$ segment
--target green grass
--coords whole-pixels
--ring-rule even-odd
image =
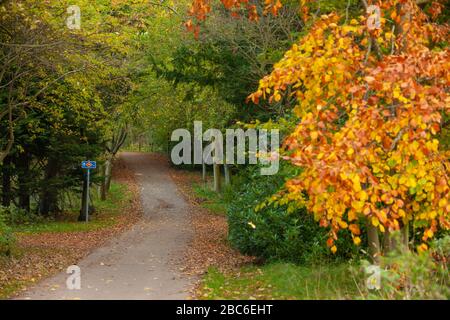
[[[349,299],[361,297],[357,284],[361,282],[349,273],[350,263],[305,266],[288,263],[278,262],[259,266],[253,265],[244,267],[239,270],[224,274],[216,268],[210,268],[207,275],[203,279],[199,294],[199,299],[241,299],[245,300],[252,299]],[[232,193],[225,189],[220,195],[213,191],[211,185],[193,184],[193,190],[197,198],[201,200],[200,205],[213,213],[225,215],[227,210],[227,201]]]
[[[224,199],[223,194],[218,194],[212,190],[211,186],[207,185],[199,184],[193,184],[193,190],[197,198],[199,198],[201,201],[200,205],[205,208],[211,211],[211,213],[225,215],[227,210],[227,201]]]
[[[302,266],[286,263],[274,263],[262,266],[256,266],[244,267],[239,271],[226,275],[220,272],[216,268],[211,268],[203,281],[200,293],[200,299],[303,299],[350,299],[360,297],[359,291],[354,278],[349,271],[349,264],[334,264],[323,266]]]
[[[158,151],[164,151],[160,148],[152,148],[151,146],[147,145],[141,145],[141,147],[140,149],[138,144],[132,144],[121,148],[122,153],[123,152],[149,152],[147,153]]]
[[[20,224],[12,226],[14,231],[18,233],[31,233],[54,232],[74,232],[98,230],[109,227],[115,224],[117,215],[119,215],[123,209],[126,203],[132,199],[132,194],[127,189],[127,185],[116,183],[112,183],[110,191],[107,200],[103,201],[97,196],[97,192],[92,192],[92,200],[95,206],[96,212],[93,214],[89,223],[77,221],[79,215],[79,211],[75,209],[68,212],[64,213],[64,220],[60,221],[54,220],[47,220]]]

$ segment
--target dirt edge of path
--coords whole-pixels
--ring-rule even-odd
[[[182,258],[183,272],[189,275],[194,275],[200,278],[191,291],[192,299],[201,299],[199,287],[203,284],[201,277],[207,274],[209,268],[213,267],[224,273],[228,273],[236,270],[245,265],[251,264],[255,261],[254,257],[243,255],[231,247],[228,241],[228,226],[227,219],[225,215],[216,214],[201,206],[200,202],[197,198],[193,189],[193,184],[198,183],[202,183],[201,178],[199,173],[181,170],[170,166],[169,173],[183,196],[190,205],[190,222],[194,232],[193,238]]]

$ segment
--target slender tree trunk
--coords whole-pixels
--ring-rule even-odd
[[[206,175],[206,165],[204,161],[202,163],[202,180],[205,185],[207,181],[206,180],[207,176]]]
[[[107,150],[106,156],[107,158],[104,165],[102,167],[104,177],[103,181],[101,185],[101,193],[100,195],[102,200],[106,200],[108,192],[109,192],[111,183],[112,173],[112,169],[113,161],[116,155],[125,142],[127,135],[127,129],[122,127],[117,133],[114,133],[110,144],[106,146],[106,152]],[[139,148],[141,148],[140,139],[139,141]]]
[[[4,160],[9,154],[12,148],[15,139],[14,134],[13,115],[12,94],[14,86],[15,81],[11,81],[9,85],[8,96],[7,101],[8,99],[7,107],[8,105],[8,142],[5,149],[4,150],[0,150],[0,164],[2,164]]]
[[[50,159],[47,164],[45,171],[45,186],[43,191],[41,197],[39,212],[43,215],[47,215],[52,212],[56,212],[58,210],[57,205],[57,200],[58,190],[52,185],[52,181],[57,175],[58,170],[57,165],[57,161],[53,159]]]
[[[12,157],[8,156],[3,160],[2,173],[2,205],[5,207],[9,207],[11,202],[11,167],[10,169],[11,162],[11,158]]]
[[[221,181],[220,166],[219,164],[215,164],[214,162],[213,166],[214,180],[214,190],[215,192],[220,193],[221,191]]]
[[[102,183],[101,192],[101,198],[102,200],[106,200],[107,196],[108,191],[109,193],[111,183],[112,169],[112,158],[108,158],[105,162],[104,166],[104,179]]]
[[[84,179],[83,184],[82,193],[82,197],[81,206],[80,215],[78,219],[80,221],[85,221],[86,219],[85,209],[86,207],[86,199],[87,187],[87,183],[86,179]]]
[[[106,171],[106,189],[108,193],[110,191],[112,175],[112,160],[110,160],[107,162]]]
[[[226,164],[224,164],[224,173],[225,181],[225,185],[230,185],[231,183],[231,176],[229,168],[230,167]]]
[[[19,207],[27,212],[30,212],[30,203],[29,178],[29,170],[30,160],[28,154],[24,152],[25,153],[20,153],[17,159],[18,174],[19,198]]]
[[[369,246],[369,253],[371,257],[371,258],[375,264],[379,264],[379,261],[381,252],[379,239],[378,232],[377,228],[373,226],[369,219],[367,225],[368,238]]]
[[[202,171],[202,180],[205,187],[207,183],[207,169],[205,161],[203,154],[204,149],[203,148],[203,142],[201,142],[201,153]]]
[[[103,177],[101,184],[100,185],[100,198],[102,201],[106,200],[107,196],[106,185],[106,174],[105,165],[102,165],[101,167],[101,171],[103,175],[104,179]]]

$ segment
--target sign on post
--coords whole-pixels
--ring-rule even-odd
[[[96,161],[86,160],[88,161],[82,161],[81,165],[82,169],[86,169],[87,171],[87,186],[85,204],[85,221],[88,222],[89,220],[89,195],[90,175],[90,170],[92,169],[96,169],[97,165],[96,166]]]
[[[96,169],[96,161],[92,161],[88,160],[89,161],[82,161],[82,168],[85,169]]]

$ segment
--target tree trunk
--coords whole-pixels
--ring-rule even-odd
[[[106,147],[107,154],[106,155],[107,158],[105,163],[102,168],[103,170],[104,177],[103,181],[101,185],[101,196],[100,194],[102,200],[106,200],[107,195],[110,189],[112,174],[111,176],[112,169],[112,165],[116,155],[125,142],[127,135],[127,128],[121,127],[118,132],[114,133],[112,138],[110,142]],[[139,139],[139,148],[141,147]]]
[[[375,264],[379,264],[380,254],[381,254],[379,238],[377,228],[373,226],[370,220],[368,220],[367,225],[368,238],[369,246],[369,253],[371,257],[371,258]]]
[[[105,166],[105,183],[106,191],[108,192],[110,191],[112,175],[112,158],[108,160],[107,159]]]
[[[52,212],[56,212],[58,210],[57,205],[57,200],[58,190],[52,185],[52,181],[57,175],[58,170],[57,165],[57,161],[53,159],[50,159],[47,164],[45,171],[45,181],[46,183],[43,191],[41,197],[39,212],[43,215],[47,215]]]
[[[10,169],[11,162],[11,158],[12,157],[8,156],[3,160],[2,171],[2,205],[5,207],[9,207],[11,203],[11,167]]]
[[[230,185],[231,183],[231,176],[229,168],[230,167],[226,164],[224,164],[224,173],[225,181],[225,185]]]
[[[221,182],[220,165],[218,164],[213,164],[214,182],[214,191],[218,193],[222,192],[221,191]]]
[[[112,160],[113,159],[109,158],[105,161],[104,167],[103,165],[104,171],[104,177],[101,188],[101,198],[103,201],[106,200],[108,192],[109,192],[111,183],[112,169]]]
[[[30,201],[29,180],[29,169],[30,161],[27,153],[23,152],[25,153],[20,153],[17,159],[18,177],[18,182],[19,192],[18,190],[19,198],[19,207],[27,212],[30,212]]]
[[[206,175],[206,165],[203,161],[202,163],[202,180],[205,185],[206,185],[207,180],[205,179],[207,178]]]
[[[99,191],[100,198],[102,201],[106,200],[107,196],[106,185],[106,176],[105,165],[102,165],[100,169],[103,175],[103,178],[99,188],[100,188]]]

